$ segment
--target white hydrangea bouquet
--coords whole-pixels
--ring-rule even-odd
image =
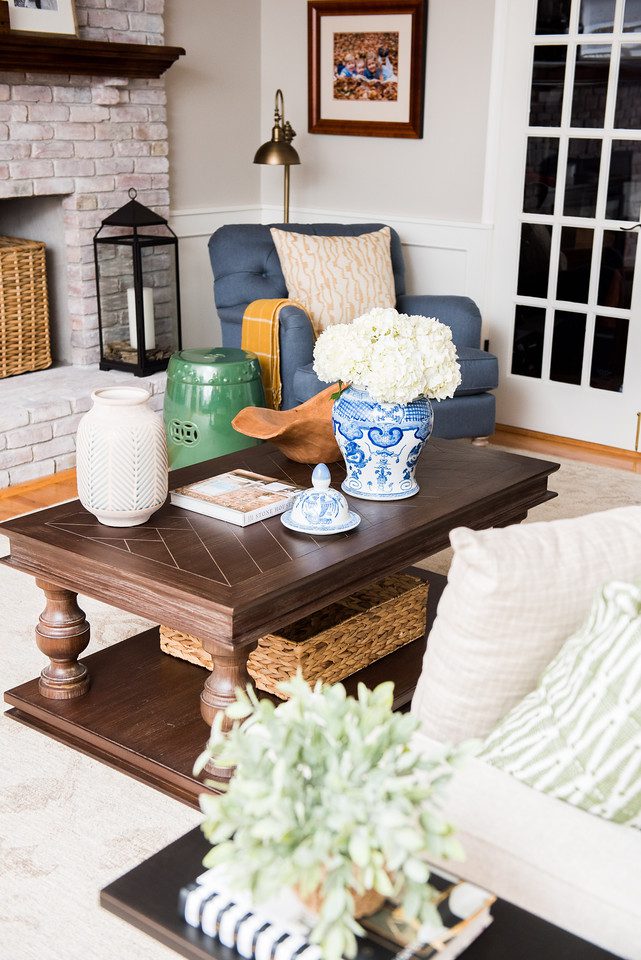
[[[452,397],[461,381],[460,367],[450,328],[435,318],[399,314],[394,308],[377,308],[347,324],[330,325],[319,337],[314,348],[314,369],[321,380],[340,383],[333,410],[334,435],[345,459],[347,474],[341,488],[347,493],[363,499],[392,500],[407,498],[418,493],[415,470],[420,453],[432,430],[433,413],[430,401]]]
[[[435,318],[402,314],[392,308],[376,308],[346,324],[331,325],[319,337],[314,348],[314,370],[322,381],[350,383],[365,391],[375,400],[382,403],[407,404],[418,397],[439,400],[452,397],[462,379],[450,328]]]

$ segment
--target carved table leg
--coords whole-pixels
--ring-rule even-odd
[[[250,648],[246,647],[235,650],[225,646],[205,642],[204,646],[213,658],[213,669],[209,675],[200,697],[201,715],[210,727],[217,713],[223,710],[235,700],[235,692],[238,687],[244,688],[251,680],[247,670],[247,661]],[[211,763],[206,767],[207,773],[219,779],[230,779],[232,772],[231,768],[219,768]],[[222,730],[229,730],[233,723],[225,718]]]
[[[85,613],[77,606],[77,594],[44,581],[36,580],[37,585],[44,591],[47,603],[36,628],[36,641],[39,648],[50,660],[50,664],[43,669],[39,681],[39,691],[45,698],[61,700],[73,699],[84,695],[89,687],[89,676],[86,666],[78,661],[78,657],[87,646],[90,638],[90,627],[85,618]]]

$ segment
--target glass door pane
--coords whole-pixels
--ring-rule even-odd
[[[539,0],[537,11],[536,34],[563,34],[568,32],[571,4],[570,0]]]
[[[565,2],[539,0],[534,41],[529,120],[525,167],[511,370],[513,375],[614,392],[623,390],[638,236],[621,228],[639,221],[641,213],[641,0],[577,0]],[[637,29],[640,38],[622,39],[621,27],[627,33]]]
[[[624,43],[621,47],[621,52],[614,122],[614,127],[618,129],[641,129],[641,45]]]
[[[567,55],[567,47],[563,46],[553,45],[551,46],[536,46],[534,50],[533,71],[530,111],[530,126],[560,126]]]
[[[627,32],[637,32],[641,31],[641,0],[626,0],[625,4],[624,15],[623,30]]]
[[[581,5],[579,25],[579,33],[593,34],[596,33],[607,33],[612,31],[614,23],[615,7],[616,5],[615,0],[582,0]]]
[[[601,140],[571,138],[568,145],[564,210],[565,216],[586,217],[594,217],[596,212],[597,194],[599,179],[602,144]]]
[[[571,127],[582,127],[601,128],[604,124],[610,65],[610,46],[598,46],[585,44],[577,46],[571,119]]]

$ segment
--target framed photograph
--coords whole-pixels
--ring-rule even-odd
[[[52,34],[60,34],[73,36],[77,35],[77,25],[75,13],[74,0],[8,0],[9,8],[10,26],[13,31],[40,32]]]
[[[407,138],[421,138],[423,134],[427,0],[308,0],[309,133]]]

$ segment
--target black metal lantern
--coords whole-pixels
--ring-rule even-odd
[[[130,201],[103,221],[94,238],[94,246],[101,358],[99,368],[125,370],[142,377],[166,368],[171,355],[181,348],[181,331],[178,253],[178,240],[166,219],[137,201],[135,189],[129,189]],[[104,228],[112,228],[107,235],[102,235]]]

